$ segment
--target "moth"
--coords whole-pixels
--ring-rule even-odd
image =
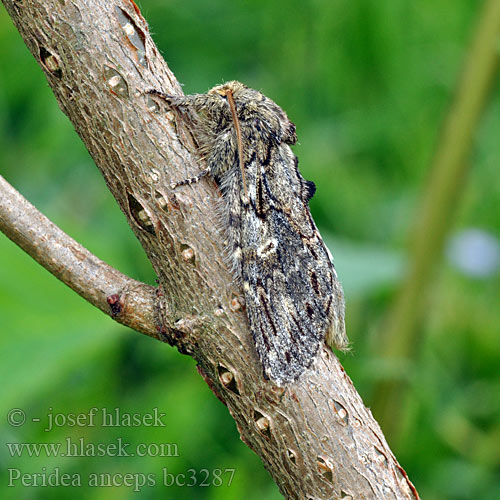
[[[212,88],[207,94],[181,95],[167,95],[157,90],[146,91],[160,97],[183,116],[188,116],[206,168],[198,176],[176,183],[172,187],[196,182],[208,174],[214,179],[222,194],[220,219],[230,253],[229,259],[234,275],[243,288],[249,325],[265,376],[280,386],[296,380],[313,362],[324,339],[332,347],[345,350],[348,344],[344,323],[344,297],[330,253],[324,243],[312,218],[308,203],[316,189],[314,183],[303,178],[298,168],[298,160],[290,146],[297,142],[296,128],[281,108],[269,98],[237,81],[232,81]]]

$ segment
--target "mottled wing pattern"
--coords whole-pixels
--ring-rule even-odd
[[[336,314],[334,299],[336,275],[328,253],[312,219],[308,206],[308,201],[314,192],[314,184],[303,179],[297,167],[297,160],[287,144],[270,142],[263,147],[257,145],[245,155],[250,158],[245,167],[249,200],[240,199],[241,215],[241,273],[249,322],[257,350],[267,376],[279,385],[295,380],[312,362]]]

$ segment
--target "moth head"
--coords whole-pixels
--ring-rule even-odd
[[[230,102],[234,103],[235,101],[242,102],[246,99],[241,93],[251,90],[241,83],[236,81],[231,81],[213,88],[206,94],[196,94],[194,105],[194,110],[201,119],[203,124],[214,133],[218,133],[229,125],[233,124],[235,116],[232,111]],[[240,106],[234,106],[235,111]]]
[[[224,98],[227,98],[228,93],[232,93],[236,101],[239,98],[244,97],[244,94],[251,90],[246,86],[242,83],[237,81],[231,81],[215,87],[211,89],[208,93],[211,94],[217,94]]]
[[[212,88],[207,94],[220,97],[222,103],[225,108],[220,108],[228,122],[234,121],[234,116],[231,116],[231,99],[234,103],[234,109],[236,117],[245,124],[259,124],[258,128],[263,132],[279,142],[285,142],[291,144],[296,142],[295,126],[288,118],[285,112],[273,101],[265,96],[260,92],[250,88],[238,81],[231,81]]]

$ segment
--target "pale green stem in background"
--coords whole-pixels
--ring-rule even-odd
[[[424,307],[427,303],[428,293],[441,258],[445,240],[453,224],[470,166],[470,156],[482,112],[487,102],[498,67],[500,47],[500,0],[486,0],[479,15],[478,22],[457,88],[455,97],[448,114],[432,162],[428,182],[416,214],[416,224],[410,238],[409,265],[407,275],[380,333],[379,344],[381,357],[392,362],[407,362],[415,357]],[[401,430],[398,426],[399,416],[404,414],[400,406],[404,403],[405,379],[382,381],[375,389],[373,395],[373,413],[387,432],[392,444],[396,444]]]

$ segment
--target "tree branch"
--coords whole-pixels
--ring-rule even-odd
[[[100,170],[157,273],[160,285],[159,315],[165,337],[181,351],[195,357],[200,372],[212,390],[228,407],[244,442],[259,455],[283,494],[292,499],[327,498],[416,499],[418,494],[391,452],[378,425],[364,405],[338,360],[327,348],[323,347],[313,367],[296,382],[282,389],[265,380],[252,343],[240,291],[223,261],[224,240],[217,228],[216,210],[217,190],[210,180],[170,192],[169,183],[191,176],[202,169],[190,153],[195,150],[189,131],[172,113],[165,113],[153,99],[144,95],[144,89],[155,88],[177,96],[183,92],[150,38],[146,22],[132,1],[75,0],[71,2],[25,0],[20,8],[15,0],[2,0],[29,48],[44,70],[61,108],[69,117]]]
[[[156,288],[134,280],[124,275],[99,259],[65,233],[42,214],[0,176],[0,230],[41,265],[85,299],[118,322],[135,330],[159,339],[163,339],[155,321],[155,312]]]

